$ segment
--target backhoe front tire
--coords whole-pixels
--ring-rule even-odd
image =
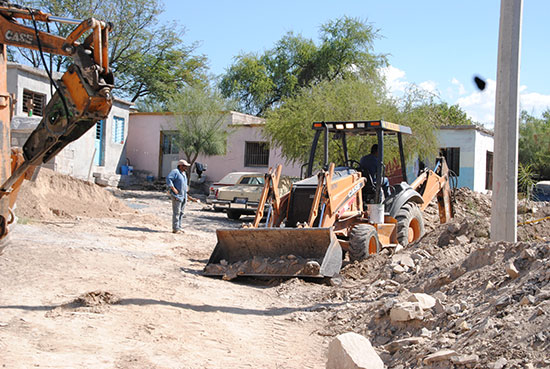
[[[414,242],[418,241],[425,233],[423,216],[418,206],[414,203],[408,202],[400,208],[395,217],[398,222],[397,225],[397,239],[400,244],[405,247]]]
[[[241,212],[240,212],[236,210],[231,209],[227,209],[227,217],[230,219],[234,220],[238,220],[241,216]]]
[[[358,224],[350,231],[349,242],[349,257],[351,262],[364,260],[371,254],[377,254],[380,250],[380,244],[377,231],[375,227],[369,224]]]

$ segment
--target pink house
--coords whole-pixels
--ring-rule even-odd
[[[300,177],[300,165],[289,163],[282,157],[279,148],[270,147],[267,140],[263,135],[264,119],[242,113],[231,111],[227,116],[225,123],[230,133],[227,143],[227,149],[225,155],[207,157],[199,156],[196,161],[207,165],[206,177],[208,181],[218,181],[228,173],[236,171],[266,172],[270,167],[274,167],[279,164],[283,164],[283,175],[294,177]],[[173,113],[157,113],[137,112],[130,114],[126,153],[128,160],[135,170],[143,171],[155,177],[165,177],[175,166],[175,162],[183,157],[173,143],[176,135],[176,121]]]

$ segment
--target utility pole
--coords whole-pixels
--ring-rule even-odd
[[[493,178],[492,213],[491,218],[491,240],[517,242],[517,188],[519,117],[519,73],[521,42],[522,5],[523,0],[501,0],[498,52],[497,75],[495,112],[495,128]]]

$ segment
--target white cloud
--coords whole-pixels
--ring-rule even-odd
[[[458,95],[461,96],[466,94],[466,90],[463,84],[455,78],[453,78],[450,83],[458,88]]]
[[[471,119],[484,125],[488,128],[492,128],[494,124],[494,107],[495,103],[496,81],[489,79],[486,82],[486,87],[484,91],[476,91],[470,94],[456,100],[456,102],[468,115]]]
[[[405,78],[406,74],[404,71],[390,65],[387,67],[383,68],[382,67],[380,71],[386,80],[386,85],[390,94],[394,94],[393,95],[405,92],[405,91],[409,84]]]
[[[429,92],[434,94],[438,94],[437,87],[437,83],[433,81],[424,81],[419,84],[419,87]]]
[[[456,78],[452,78],[451,85],[446,88],[447,94],[443,99],[450,105],[458,104],[468,115],[473,121],[481,123],[486,127],[492,129],[494,125],[496,86],[496,80],[486,79],[486,87],[483,92],[476,89],[474,92],[469,93],[463,83]],[[520,86],[520,110],[526,110],[529,114],[539,117],[541,113],[550,108],[550,95],[545,95],[534,92],[528,92],[527,86]],[[391,65],[380,70],[381,74],[385,77],[388,93],[396,97],[400,97],[411,84],[406,77],[406,72]],[[439,95],[437,89],[438,84],[434,81],[429,80],[416,84],[421,88],[429,92]]]
[[[544,95],[539,93],[533,92],[528,92],[520,94],[520,109],[525,110],[530,114],[536,116],[540,116],[545,110],[550,109],[550,95]]]
[[[469,116],[473,120],[481,123],[488,128],[494,128],[496,89],[496,81],[488,79],[486,87],[484,91],[477,91],[456,100],[456,102]],[[538,116],[547,109],[550,108],[550,95],[545,95],[534,92],[527,92],[527,86],[520,86],[520,110],[526,110],[530,115]]]

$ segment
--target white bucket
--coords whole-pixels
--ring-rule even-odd
[[[382,204],[368,204],[368,208],[369,218],[373,223],[380,224],[384,223],[384,205]]]

